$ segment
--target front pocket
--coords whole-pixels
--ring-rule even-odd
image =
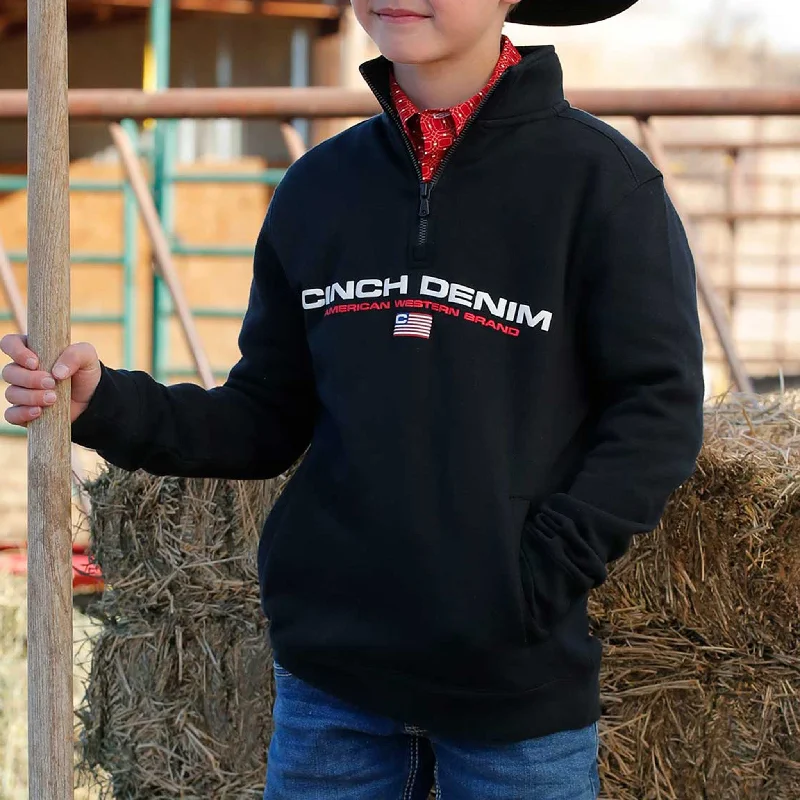
[[[517,562],[518,566],[520,601],[524,643],[529,644],[535,640],[533,625],[532,603],[534,595],[532,576],[523,547],[524,527],[533,502],[527,498],[511,497],[512,511],[512,523],[517,536],[516,545],[518,556]]]
[[[524,604],[525,618],[525,635],[526,643],[530,643],[536,639],[534,627],[532,621],[534,616],[533,603],[535,589],[532,576],[532,572],[523,548],[520,546],[520,559],[519,557],[521,590]]]

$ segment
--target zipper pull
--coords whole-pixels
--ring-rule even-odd
[[[430,214],[430,191],[431,187],[429,182],[420,182],[420,199],[419,214],[420,218],[427,218]]]

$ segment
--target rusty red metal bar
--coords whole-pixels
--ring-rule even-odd
[[[169,89],[154,94],[132,89],[111,90],[103,89],[71,90],[69,97],[69,112],[72,119],[100,121],[115,121],[127,118],[141,120],[151,118],[340,118],[372,116],[380,109],[370,92],[349,90],[333,87],[296,88],[290,87],[270,87],[266,88],[192,89]],[[23,90],[0,91],[0,119],[24,119],[27,112],[27,93]]]
[[[694,141],[688,140],[681,141],[665,142],[664,146],[670,151],[723,151],[733,152],[743,150],[795,150],[800,149],[800,139],[787,140],[754,140],[750,141],[744,140],[698,140]]]
[[[765,253],[742,253],[738,254],[738,258],[741,262],[749,264],[774,264],[778,257],[777,253],[771,252]],[[729,255],[725,253],[715,252],[704,252],[703,256],[706,261],[710,263],[715,263],[729,260]],[[793,253],[789,257],[791,261],[800,263],[800,253]]]
[[[70,91],[69,104],[70,116],[74,119],[105,121],[156,118],[346,118],[371,116],[380,110],[376,100],[368,91],[329,87],[292,88],[288,87],[230,88],[170,89],[154,94],[131,89],[78,89]],[[783,116],[800,115],[800,89],[775,89],[663,90],[576,90],[569,93],[570,103],[595,115],[607,117],[625,116],[646,119],[652,116]],[[27,93],[23,90],[0,90],[0,119],[25,119],[27,112]]]
[[[782,184],[796,184],[800,178],[800,174],[786,173],[782,174],[742,173],[738,179],[744,184],[753,184],[760,182],[771,185]],[[683,182],[721,182],[726,181],[728,176],[725,171],[702,171],[682,172],[675,176]],[[672,150],[669,145],[665,143],[665,150]],[[798,143],[798,151],[800,151],[800,143]]]
[[[78,544],[72,544],[72,584],[74,593],[90,593],[103,591],[104,581],[99,567],[93,561],[86,547]],[[13,542],[9,543],[0,543],[0,573],[16,575],[22,577],[28,577],[28,567],[27,542]]]
[[[777,370],[782,368],[786,374],[790,373],[794,368],[793,364],[800,366],[800,359],[796,358],[786,359],[782,359],[776,356],[769,356],[749,355],[743,356],[748,364],[757,365],[770,365]],[[718,364],[725,362],[724,356],[716,355],[712,353],[705,353],[705,360],[711,363]]]
[[[567,96],[572,104],[598,116],[628,116],[644,119],[653,116],[790,116],[800,114],[800,89],[721,89],[646,89],[618,90],[576,90],[568,92]]]
[[[744,294],[748,293],[759,294],[769,294],[778,296],[782,294],[791,295],[800,295],[800,285],[783,285],[774,283],[770,284],[750,284],[738,282],[731,284],[716,284],[714,289],[721,294]]]
[[[728,211],[686,211],[687,217],[699,222],[717,221],[730,223],[739,222],[800,222],[800,209],[793,211],[756,211],[750,210]]]
[[[264,88],[192,89],[171,89],[156,93],[146,93],[140,90],[126,89],[115,90],[93,89],[71,90],[69,97],[69,112],[72,119],[100,121],[116,121],[127,118],[139,120],[154,118],[343,118],[372,116],[380,109],[370,92],[330,87],[295,88],[289,87],[269,87]],[[27,112],[27,96],[24,90],[0,91],[0,119],[24,119]]]

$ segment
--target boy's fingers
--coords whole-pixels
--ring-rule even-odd
[[[70,377],[84,367],[88,367],[97,360],[96,352],[93,346],[87,343],[78,343],[69,346],[60,356],[54,366],[52,372],[53,376],[59,380],[63,380],[68,377]]]
[[[37,418],[41,415],[41,409],[37,407],[24,407],[14,406],[6,409],[4,416],[7,422],[11,424],[26,427],[28,423]]]
[[[40,407],[53,405],[57,401],[57,396],[54,390],[45,391],[28,389],[17,386],[9,386],[4,393],[7,400],[11,405],[18,406]]]
[[[28,369],[37,369],[39,365],[39,358],[27,346],[27,336],[16,334],[8,334],[0,340],[0,350],[13,359],[14,362]]]
[[[55,382],[48,372],[40,371],[33,371],[20,366],[15,363],[10,363],[4,367],[0,376],[6,383],[31,389],[51,389],[55,387]]]

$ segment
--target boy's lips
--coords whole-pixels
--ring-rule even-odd
[[[373,13],[380,19],[385,22],[399,24],[417,22],[431,18],[428,15],[405,9],[400,9],[387,7],[374,10]]]

